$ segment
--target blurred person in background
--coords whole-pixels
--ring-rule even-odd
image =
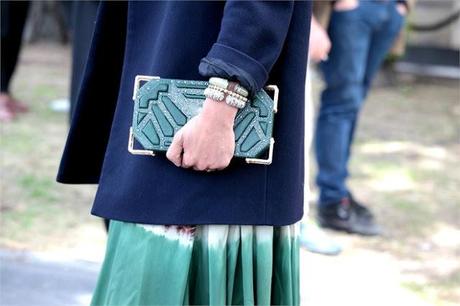
[[[28,111],[28,107],[24,104],[13,97],[10,91],[10,83],[16,67],[22,43],[22,36],[29,8],[29,1],[0,1],[1,11],[1,59],[0,68],[1,72],[0,105],[0,122],[7,122],[12,120],[20,114]]]
[[[342,251],[342,247],[317,226],[317,224],[309,218],[310,183],[309,178],[310,169],[309,164],[309,155],[313,131],[313,111],[312,82],[312,77],[311,64],[326,60],[330,51],[331,43],[326,31],[318,22],[314,16],[311,20],[309,44],[309,61],[306,84],[305,97],[305,187],[305,195],[304,217],[301,224],[300,243],[303,248],[311,252],[327,255],[338,255]]]
[[[365,235],[380,235],[381,230],[370,210],[355,199],[346,185],[346,180],[349,175],[348,166],[351,155],[351,149],[360,111],[370,88],[371,82],[402,28],[408,8],[407,1],[381,0],[366,1],[350,0],[341,0],[337,1],[314,1],[314,13],[327,31],[332,46],[327,57],[325,51],[319,51],[318,57],[325,59],[320,65],[326,86],[321,95],[321,102],[315,130],[315,149],[318,171],[316,180],[319,190],[319,196],[317,214],[321,226],[347,232]]]

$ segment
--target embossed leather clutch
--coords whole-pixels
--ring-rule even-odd
[[[155,156],[155,152],[165,152],[171,143],[175,133],[193,117],[199,113],[205,100],[204,89],[208,86],[208,82],[202,81],[171,79],[164,79],[157,77],[137,75],[135,79],[133,99],[134,105],[132,124],[129,135],[128,151],[133,154]],[[235,140],[235,157],[245,158],[247,163],[252,163],[268,165],[272,163],[274,140],[272,136],[274,119],[274,115],[277,111],[278,89],[275,85],[270,85],[265,88],[273,93],[273,100],[265,90],[261,90],[237,113],[234,126]],[[135,140],[139,143],[140,147],[136,145]]]

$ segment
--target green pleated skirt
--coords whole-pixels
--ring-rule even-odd
[[[298,225],[276,227],[264,226],[212,225],[202,225],[194,227],[145,225],[111,221],[106,254],[95,292],[92,301],[92,305],[281,305],[299,305],[299,258]]]

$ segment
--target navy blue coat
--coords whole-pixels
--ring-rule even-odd
[[[137,1],[128,3],[101,3],[99,10],[89,59],[58,175],[58,182],[78,184],[99,183],[92,214],[106,218],[139,223],[162,224],[229,224],[284,225],[291,224],[301,219],[303,212],[304,171],[304,91],[311,7],[310,2],[289,1],[275,2],[243,1],[211,2],[152,2]],[[275,145],[273,162],[270,166],[249,165],[238,159],[233,159],[229,167],[222,171],[208,173],[175,167],[164,155],[155,157],[131,155],[127,149],[128,131],[131,124],[133,103],[132,99],[134,78],[137,74],[206,81],[210,76],[220,76],[237,80],[254,92],[268,84],[277,84],[280,90],[279,111],[276,115],[274,129]]]

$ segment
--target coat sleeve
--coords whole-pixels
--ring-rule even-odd
[[[226,2],[220,31],[217,40],[213,45],[206,57],[201,60],[199,67],[199,73],[206,77],[218,76],[238,81],[253,95],[265,85],[270,71],[280,54],[287,34],[294,7],[293,1],[231,1]]]

